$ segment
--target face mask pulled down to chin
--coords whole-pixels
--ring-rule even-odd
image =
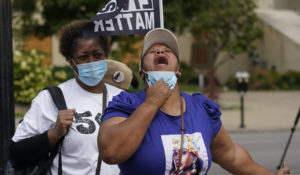
[[[146,79],[147,83],[149,87],[153,85],[155,83],[160,80],[162,80],[166,83],[168,84],[171,89],[174,89],[175,86],[177,81],[176,73],[173,71],[149,71],[147,72],[143,71],[144,73],[148,75],[148,77]]]

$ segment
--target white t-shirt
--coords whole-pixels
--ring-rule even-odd
[[[75,79],[71,79],[59,85],[59,86],[63,92],[66,103],[68,109],[76,108],[76,113],[73,119],[73,123],[65,137],[62,148],[62,167],[64,175],[95,175],[98,158],[98,153],[97,140],[100,123],[102,115],[102,99],[103,93],[99,94],[91,93],[81,88],[78,84]],[[25,114],[24,119],[18,126],[12,139],[14,142],[40,134],[54,127],[57,119],[58,110],[55,105],[48,91],[44,89],[33,99],[30,110]],[[101,166],[101,175],[115,175],[119,174],[119,168],[115,165],[109,165],[102,161]],[[119,94],[122,90],[108,84],[106,84],[107,90],[107,102],[111,101],[114,96]],[[57,175],[58,163],[58,154],[54,159],[51,171],[53,175]]]

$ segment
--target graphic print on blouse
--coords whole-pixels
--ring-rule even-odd
[[[182,157],[182,164],[180,168],[180,175],[206,175],[208,168],[208,160],[209,160],[207,152],[201,132],[197,132],[192,134],[184,134],[184,141]],[[162,135],[161,137],[165,153],[166,164],[166,168],[165,175],[175,175],[176,173],[177,166],[176,166],[179,161],[179,154],[181,137],[179,133],[176,135]]]
[[[100,125],[102,116],[101,113],[96,113],[98,114],[94,117],[94,121],[93,119],[93,116],[91,112],[89,111],[87,111],[83,113],[77,113],[77,111],[74,115],[76,126],[77,131],[82,134],[93,134],[96,130],[95,120],[98,125]]]

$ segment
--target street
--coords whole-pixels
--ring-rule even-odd
[[[291,132],[290,130],[280,130],[278,131],[261,131],[245,132],[241,131],[241,132],[236,131],[230,132],[231,137],[234,142],[241,145],[245,147],[256,162],[275,173],[276,168],[280,161],[285,147]],[[287,162],[287,166],[292,170],[292,175],[300,175],[300,130],[294,132],[294,133],[285,158]],[[210,170],[208,174],[211,175],[229,175],[231,174],[225,171],[218,165],[213,163]]]

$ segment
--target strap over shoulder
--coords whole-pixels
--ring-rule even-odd
[[[64,97],[62,90],[59,87],[55,86],[50,86],[45,88],[46,89],[50,92],[51,98],[52,96],[53,101],[58,109],[59,110],[63,110],[67,109],[66,103]],[[54,154],[51,155],[53,155],[51,163],[55,157],[58,152],[59,154],[59,156],[58,175],[62,175],[62,165],[61,148],[63,143],[64,137],[64,136],[59,140],[58,145],[58,147],[56,149]]]
[[[64,97],[62,90],[59,87],[55,86],[50,86],[45,88],[46,89],[50,92],[51,98],[52,96],[53,101],[58,109],[58,110],[62,110],[67,109],[66,103]]]

